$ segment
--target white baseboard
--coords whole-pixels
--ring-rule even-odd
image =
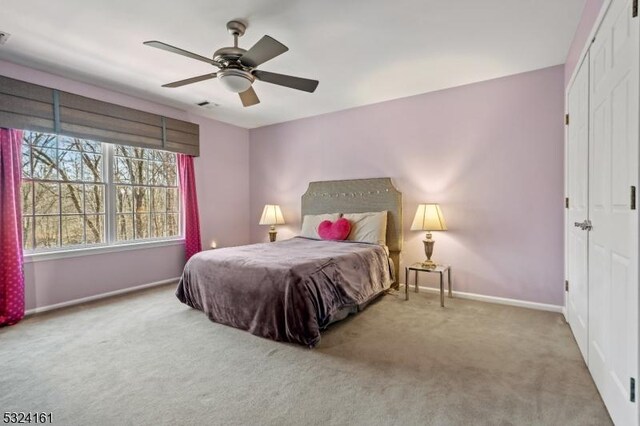
[[[561,313],[563,312],[563,306],[539,303],[507,298],[498,297],[457,291],[452,291],[452,294],[456,297],[463,299],[467,299],[485,302],[514,306],[532,309]],[[429,287],[419,286],[419,289],[429,292],[439,293],[440,289]],[[411,291],[412,284],[409,289]],[[445,287],[445,295],[447,291]]]
[[[33,308],[25,311],[25,316],[36,314],[81,304],[106,298],[146,289],[179,281],[179,277],[154,282],[109,292],[82,298],[45,306]]]
[[[81,304],[145,289],[172,283],[178,281],[179,277],[168,279],[100,294],[55,304],[30,309],[25,311],[25,316],[36,314]],[[457,291],[452,291],[453,295],[459,298],[520,307],[560,313],[563,313],[564,307],[559,305],[553,305],[507,298],[497,297]],[[430,287],[419,286],[419,290],[435,293],[439,293],[439,289]]]

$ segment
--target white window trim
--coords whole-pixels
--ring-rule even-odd
[[[105,194],[105,208],[104,213],[106,242],[101,244],[60,247],[39,251],[38,249],[28,250],[23,250],[23,263],[30,263],[103,254],[136,250],[140,250],[185,244],[185,234],[182,207],[179,203],[178,218],[178,226],[181,234],[173,237],[137,240],[118,241],[116,237],[115,189],[116,185],[113,181],[114,159],[114,144],[102,143],[103,179]],[[180,203],[181,197],[180,195],[177,202]],[[180,178],[176,174],[176,179]]]
[[[185,241],[184,237],[179,238],[156,240],[149,240],[137,242],[131,242],[107,245],[103,245],[90,247],[81,247],[74,249],[66,249],[52,250],[41,252],[24,252],[24,263],[37,263],[37,262],[80,257],[92,255],[96,255],[136,250],[142,250],[154,248],[180,245],[184,245]]]

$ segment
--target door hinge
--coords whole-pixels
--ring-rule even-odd
[[[631,186],[630,191],[630,206],[631,210],[636,210],[636,188],[635,186]]]
[[[631,377],[630,380],[630,401],[632,402],[636,402],[636,395],[635,378]]]
[[[632,13],[632,17],[638,17],[638,0],[633,0]]]
[[[569,114],[567,114],[569,113],[565,114],[565,125],[569,125]]]
[[[569,281],[567,280],[565,280],[565,291],[568,292],[569,290]]]
[[[568,209],[569,207],[569,197],[565,197],[565,208]]]

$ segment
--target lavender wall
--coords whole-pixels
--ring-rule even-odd
[[[250,231],[248,227],[249,215],[249,130],[201,117],[190,117],[190,121],[198,123],[200,127],[200,156],[194,161],[199,208],[202,242],[205,249],[209,247],[212,241],[216,241],[218,247],[234,246],[250,243]]]
[[[239,245],[249,243],[249,230],[247,226],[249,219],[249,134],[247,130],[198,116],[188,114],[182,111],[129,96],[6,62],[0,60],[0,74],[11,77],[166,116],[195,122],[200,125],[201,143],[201,156],[196,159],[195,164],[203,245],[208,246],[212,240],[216,240],[219,246]],[[184,250],[182,245],[169,246],[46,261],[27,263],[25,267],[27,309],[55,304],[125,288],[178,277],[183,268]]]
[[[608,4],[610,0],[587,0],[576,32],[568,53],[565,65],[565,87],[567,87],[572,74],[578,63],[581,54],[587,42],[596,21],[604,4]]]
[[[250,130],[250,149],[251,239],[255,242],[267,240],[267,228],[257,225],[264,203],[276,203],[282,206],[287,225],[279,227],[279,239],[296,235],[300,222],[300,199],[309,181],[390,176],[404,195],[404,245],[402,265],[423,260],[422,233],[408,230],[419,202],[440,202],[450,231],[436,233],[435,259],[454,266],[454,288],[460,291],[559,305],[563,304],[563,93],[564,67],[558,66],[536,71],[441,91]]]

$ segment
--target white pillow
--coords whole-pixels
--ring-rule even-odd
[[[309,215],[304,215],[301,229],[300,236],[309,238],[320,239],[317,231],[319,224],[323,221],[328,220],[334,222],[340,218],[340,213],[333,213],[329,214]]]
[[[354,213],[345,213],[342,217],[348,219],[351,225],[351,231],[347,239],[354,241],[386,245],[387,215],[387,210],[380,212]]]

